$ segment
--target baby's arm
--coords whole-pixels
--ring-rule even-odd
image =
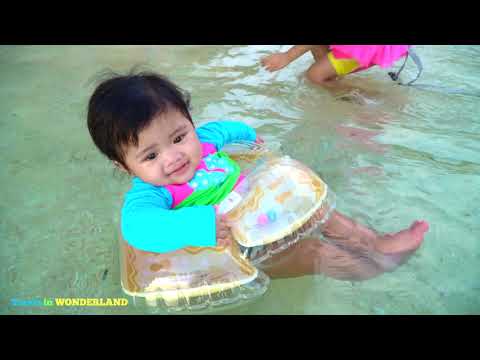
[[[258,138],[255,129],[242,122],[234,121],[219,121],[208,123],[198,128],[197,133],[201,142],[213,143],[218,151],[227,144],[239,141],[262,142],[261,138]]]
[[[272,72],[279,70],[283,68],[312,49],[316,45],[295,45],[286,52],[282,52],[273,54],[261,59],[261,63],[267,70]]]
[[[157,191],[145,191],[127,197],[122,213],[121,226],[123,236],[131,245],[141,250],[161,253],[173,251],[188,246],[216,246],[216,215],[213,206],[194,206],[175,210],[169,209],[168,198],[162,198]]]

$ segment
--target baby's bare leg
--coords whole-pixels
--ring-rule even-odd
[[[383,269],[370,259],[354,253],[335,245],[327,243],[320,239],[312,237],[306,238],[293,245],[288,249],[274,256],[260,265],[260,268],[272,278],[283,278],[300,277],[305,275],[322,274],[337,279],[355,281],[370,279],[383,273]]]
[[[423,221],[416,221],[408,228],[392,235],[381,235],[365,226],[356,222],[337,211],[333,210],[325,223],[319,228],[326,239],[315,237],[304,238],[286,250],[261,263],[260,267],[272,278],[286,278],[317,274],[323,274],[341,280],[365,280],[393,270],[408,259],[421,244],[424,234],[428,229],[428,223]],[[315,223],[324,219],[328,211],[328,207],[321,207],[310,221]]]
[[[387,234],[381,235],[363,225],[356,222],[337,211],[333,211],[330,217],[322,227],[322,231],[323,235],[351,251],[362,256],[371,258],[381,265],[388,267],[394,266],[404,261],[406,257],[411,255],[421,244],[425,234],[429,226],[427,222],[423,221],[415,221],[409,228],[394,234]]]

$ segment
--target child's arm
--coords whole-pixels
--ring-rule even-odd
[[[262,142],[261,138],[258,138],[255,130],[245,123],[236,121],[217,121],[205,124],[197,129],[197,133],[201,142],[211,143],[216,146],[217,151],[220,151],[224,145],[238,141]]]
[[[270,55],[260,60],[262,64],[268,71],[274,72],[283,68],[312,49],[316,45],[295,45],[286,52],[283,52]]]
[[[216,216],[213,206],[200,206],[188,207],[176,210],[169,209],[168,197],[161,191],[140,191],[132,194],[127,195],[122,211],[121,228],[123,236],[128,243],[141,250],[161,253],[173,251],[188,246],[216,246]]]

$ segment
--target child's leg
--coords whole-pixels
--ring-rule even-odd
[[[312,82],[313,84],[321,86],[328,91],[335,97],[342,96],[338,99],[363,104],[362,100],[354,93],[357,89],[357,88],[341,81],[335,81],[340,79],[335,69],[328,58],[328,50],[325,54],[321,50],[316,52],[316,55],[312,49],[316,62],[312,64],[305,74],[308,80]]]
[[[305,275],[322,274],[336,279],[353,281],[365,280],[379,275],[385,272],[383,269],[370,259],[341,248],[317,238],[311,238],[303,239],[286,250],[274,256],[261,264],[260,268],[273,279],[278,278],[283,278],[300,277]]]
[[[313,53],[315,59],[315,63],[310,66],[306,73],[308,79],[315,84],[322,85],[328,85],[327,82],[334,80],[337,76],[336,70],[330,62],[327,56],[328,50],[325,53],[323,48],[315,48],[316,51],[312,50],[312,55]]]
[[[421,221],[414,222],[411,227],[392,235],[381,235],[343,215],[337,211],[333,211],[326,223],[320,229],[329,242],[316,238],[306,238],[293,245],[288,249],[262,263],[262,268],[271,278],[281,278],[296,277],[321,273],[340,280],[365,280],[379,275],[387,271],[391,271],[406,261],[421,244],[424,234],[428,229],[428,223]],[[320,220],[327,209],[321,208],[313,221]]]
[[[370,243],[369,248],[379,253],[389,255],[414,250],[419,247],[423,239],[425,233],[428,229],[428,223],[424,221],[415,221],[409,228],[393,234],[389,234],[381,235],[363,225],[358,223],[347,217],[337,211],[333,211],[329,219],[322,227],[322,232],[325,236],[346,244],[356,246],[363,246],[362,243]]]
[[[331,60],[335,58],[330,56],[328,45],[317,45],[311,51],[316,62],[307,70],[306,75],[307,79],[313,83],[321,86],[328,91],[339,100],[347,101],[363,105],[367,103],[362,93],[368,95],[371,91],[367,91],[356,86],[351,85],[342,81],[338,81],[344,76],[355,71],[355,66],[359,66],[355,62],[351,63],[347,58],[347,63],[343,63],[341,59],[341,63],[337,63],[337,69],[332,63],[333,60],[339,62],[339,59]]]
[[[327,241],[317,238],[306,238],[293,245],[288,249],[274,256],[261,264],[261,269],[274,279],[279,278],[299,277],[305,275],[322,274],[337,279],[355,281],[366,280],[393,270],[407,260],[420,245],[424,234],[428,229],[428,223],[420,221],[414,222],[410,228],[391,235],[380,235],[364,226],[356,223],[342,214],[334,211],[329,219],[322,227],[323,234],[328,237]]]

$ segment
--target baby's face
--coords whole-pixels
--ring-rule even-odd
[[[155,117],[147,128],[139,133],[138,140],[138,146],[130,145],[126,148],[125,162],[131,173],[146,182],[158,186],[173,184],[182,184],[191,180],[201,159],[202,147],[191,122],[180,112],[176,110],[170,110],[160,116]]]

